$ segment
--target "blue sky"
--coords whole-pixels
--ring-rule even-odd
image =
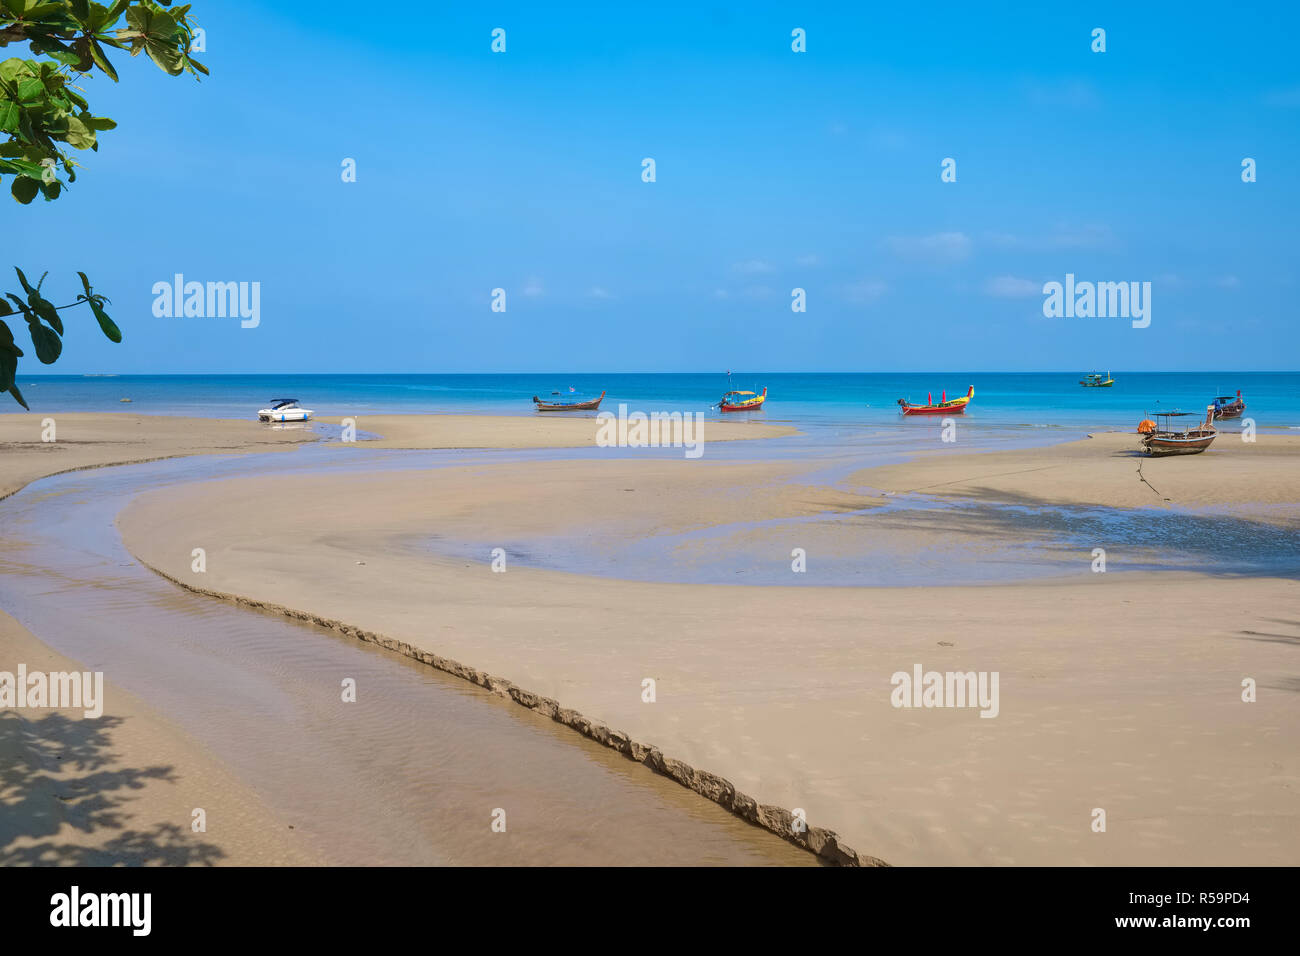
[[[6,198],[3,225],[26,272],[52,271],[45,289],[58,304],[75,299],[77,269],[88,271],[126,337],[120,346],[102,340],[88,315],[72,318],[59,373],[860,370],[1294,369],[1300,366],[1296,270],[1300,233],[1300,73],[1293,47],[1300,17],[1284,3],[1250,13],[1212,4],[1015,4],[984,12],[946,5],[665,3],[543,11],[532,5],[391,4],[359,18],[356,4],[194,0],[212,76],[199,84],[119,56],[120,85],[98,77],[83,84],[94,110],[118,120],[63,199],[22,208]],[[1152,326],[1134,330],[1126,319],[1044,319],[1041,285],[1069,273],[1081,280],[1152,282]],[[155,318],[152,286],[180,272],[189,280],[261,282],[261,325],[244,330],[236,318]],[[808,312],[790,311],[792,288],[807,290]],[[944,157],[957,160],[957,183],[939,181]],[[807,53],[790,51],[792,28],[807,30]],[[1242,158],[1257,160],[1258,182],[1241,182]],[[505,288],[507,312],[490,311],[490,291]],[[642,158],[655,158],[657,182],[641,182]],[[506,29],[506,53],[489,50],[494,27]],[[1094,27],[1106,29],[1106,53],[1090,51]],[[357,160],[357,182],[341,181],[343,159]]]

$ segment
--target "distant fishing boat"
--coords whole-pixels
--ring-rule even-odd
[[[1197,413],[1176,411],[1158,413],[1155,417],[1163,422],[1161,426],[1147,418],[1139,426],[1142,446],[1146,454],[1154,456],[1193,454],[1205,451],[1213,442],[1218,433],[1212,423],[1214,406],[1210,404],[1207,408],[1204,421],[1180,430],[1176,429],[1173,419],[1192,416]]]
[[[898,400],[903,415],[952,414],[963,414],[967,405],[973,398],[974,389],[972,384],[966,395],[950,400],[946,399],[946,389],[941,395],[941,401],[937,403],[932,403],[932,393],[927,395],[927,403],[923,405],[912,405],[905,399]]]
[[[312,410],[301,408],[298,404],[298,400],[293,398],[271,399],[271,408],[258,410],[258,420],[264,422],[282,422],[309,421],[313,413]]]
[[[538,411],[567,411],[590,410],[598,409],[606,393],[604,389],[595,399],[586,398],[581,394],[571,390],[568,396],[558,399],[550,399],[544,400],[536,396],[532,398]],[[556,396],[561,393],[551,393]]]
[[[752,391],[736,390],[725,393],[718,405],[721,412],[740,412],[757,410],[764,404],[767,394],[767,387],[765,386],[760,394]]]
[[[1089,373],[1078,383],[1085,387],[1111,387],[1115,383],[1109,371],[1104,376],[1099,373]]]
[[[1213,412],[1213,419],[1226,419],[1239,418],[1244,412],[1247,407],[1242,398],[1240,389],[1237,389],[1235,400],[1232,396],[1219,396],[1214,399]]]

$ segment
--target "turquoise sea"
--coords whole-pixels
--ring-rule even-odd
[[[994,430],[1005,428],[1132,429],[1147,413],[1175,408],[1201,413],[1215,395],[1233,395],[1240,388],[1259,430],[1300,428],[1300,372],[1131,372],[1113,369],[1113,388],[1081,388],[1080,373],[734,373],[731,388],[769,390],[766,408],[747,417],[806,425],[885,425],[902,421],[896,399],[925,402],[927,394],[957,396],[974,384],[975,396],[964,419],[969,425]],[[612,374],[535,374],[383,375],[20,376],[19,383],[34,412],[134,410],[138,413],[249,419],[273,397],[293,397],[322,416],[445,412],[499,414],[532,414],[531,397],[574,388],[590,396],[606,391],[604,408],[613,411],[623,402],[633,411],[708,411],[729,386],[726,373]]]

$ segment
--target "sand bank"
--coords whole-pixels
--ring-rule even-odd
[[[1160,506],[1166,502],[1191,507],[1300,502],[1300,436],[1259,433],[1255,442],[1243,442],[1239,434],[1223,431],[1208,451],[1197,455],[1153,458],[1140,454],[1137,435],[1125,433],[1099,433],[1088,439],[1040,448],[968,454],[956,443],[902,464],[869,469],[854,474],[848,484],[865,493],[908,492],[1015,503],[1082,504],[1127,508]]]
[[[272,813],[220,763],[130,695],[107,683],[103,716],[86,719],[83,709],[0,710],[0,865],[299,865],[323,862],[322,857],[285,822]],[[0,611],[0,671],[15,672],[20,661],[31,672],[74,671],[84,668],[47,648],[9,616]],[[195,807],[206,812],[206,832],[192,831]]]
[[[253,421],[135,415],[127,413],[0,414],[0,500],[38,478],[65,471],[196,454],[286,450],[319,437],[307,428],[276,428]],[[49,432],[46,420],[53,420],[53,441],[42,440]]]
[[[707,790],[720,778],[764,804],[805,812],[809,823],[832,828],[855,850],[899,864],[1294,864],[1300,861],[1297,690],[1300,586],[1290,579],[1089,573],[1063,582],[954,588],[739,587],[626,582],[514,566],[495,574],[487,560],[493,534],[566,525],[579,536],[588,521],[625,534],[716,519],[720,507],[742,516],[854,507],[857,496],[780,487],[779,468],[758,496],[735,490],[726,464],[625,462],[549,464],[544,481],[524,490],[508,464],[381,476],[324,476],[296,479],[294,509],[278,508],[271,479],[239,479],[163,491],[138,498],[118,519],[127,545],[141,560],[191,587],[239,596],[387,636],[415,656],[467,665],[471,679],[500,678],[515,700],[539,694],[598,723],[621,747],[634,740],[715,777],[693,781]],[[913,488],[934,479],[991,481],[999,470],[1019,472],[1007,494],[1071,502],[1061,476],[1069,459],[1104,483],[1135,482],[1117,443],[1035,451],[946,459],[950,472],[923,473],[930,461],[856,476],[864,490]],[[985,720],[972,708],[895,708],[890,676],[919,664],[926,670],[999,673],[999,715]],[[436,557],[429,541],[474,530],[484,546],[482,561]],[[188,555],[194,546],[207,549],[207,573],[191,573]],[[1108,501],[1112,491],[1080,479],[1079,492]],[[1253,481],[1231,483],[1233,501],[1250,500]],[[1270,453],[1241,477],[1278,471]],[[1242,680],[1258,686],[1258,701],[1242,702]],[[1092,830],[1097,808],[1108,814],[1105,833]],[[655,681],[655,702],[642,700],[645,679]]]
[[[541,413],[528,416],[452,415],[381,415],[352,417],[358,431],[383,436],[369,441],[360,441],[353,447],[407,449],[463,448],[500,448],[504,449],[582,447],[595,446],[599,424],[593,411],[573,417]],[[703,426],[703,437],[706,442],[781,437],[798,433],[794,427],[761,423],[706,420]],[[342,425],[343,418],[321,418],[324,423]]]
[[[0,715],[0,763],[3,767],[4,826],[0,827],[0,863],[216,863],[261,864],[322,862],[284,822],[273,819],[257,798],[197,743],[111,684],[105,716],[93,721],[52,710],[33,720],[10,710]],[[195,454],[224,454],[291,449],[319,437],[309,426],[270,426],[253,422],[137,415],[132,413],[88,414],[0,414],[0,499],[36,479],[60,472]],[[436,428],[439,416],[393,416],[384,421],[408,442],[435,448],[457,443],[477,425],[477,446],[509,445],[538,423],[531,419],[478,419],[447,430]],[[77,666],[40,643],[35,637],[0,612],[0,670],[14,670],[20,661],[30,669],[67,670]],[[528,447],[575,442],[574,421]],[[190,812],[200,806],[209,813],[207,834],[190,833]],[[54,442],[42,441],[49,417],[54,420]],[[758,437],[760,430],[751,428],[743,437]]]
[[[0,413],[0,500],[38,478],[66,471],[197,454],[229,454],[288,450],[321,437],[311,423],[265,424],[256,421],[110,413]],[[597,421],[592,417],[437,415],[360,416],[353,419],[361,432],[382,437],[350,443],[331,443],[339,449],[542,448],[586,447],[596,444]],[[793,427],[754,423],[705,421],[703,436],[706,442],[778,437],[798,433]],[[54,441],[43,440],[49,418],[54,422]],[[339,425],[341,418],[323,418],[322,423]]]

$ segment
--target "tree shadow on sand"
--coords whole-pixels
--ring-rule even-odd
[[[31,720],[9,711],[0,715],[0,866],[43,865],[101,866],[110,865],[212,865],[226,854],[215,845],[197,840],[197,835],[174,823],[163,822],[141,827],[129,805],[151,780],[174,784],[178,779],[172,766],[126,767],[112,749],[112,734],[125,720],[114,716],[75,720],[55,711]],[[75,845],[67,832],[68,827],[93,838],[94,845]],[[105,831],[118,831],[107,839]]]

